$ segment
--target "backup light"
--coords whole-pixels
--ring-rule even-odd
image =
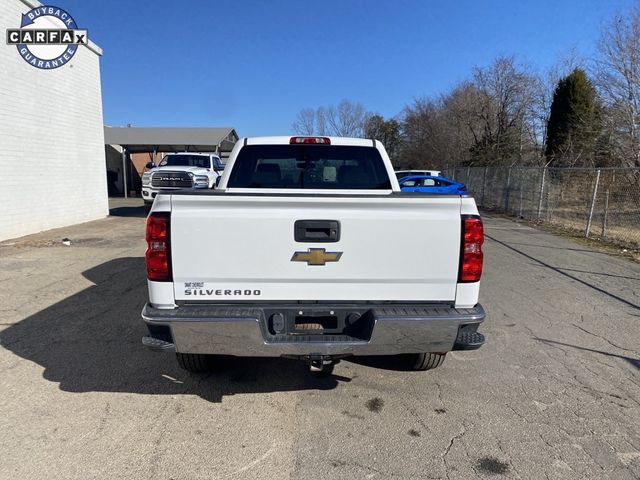
[[[326,137],[301,136],[300,136],[290,137],[290,144],[322,144],[331,145],[330,138]]]

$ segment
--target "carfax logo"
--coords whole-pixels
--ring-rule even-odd
[[[39,6],[22,15],[20,28],[7,29],[7,45],[15,45],[24,60],[35,67],[42,69],[55,69],[68,63],[75,54],[79,45],[86,45],[88,41],[88,30],[79,29],[73,17],[63,9],[52,6]]]

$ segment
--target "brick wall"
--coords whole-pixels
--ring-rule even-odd
[[[108,213],[100,77],[98,48],[81,46],[69,63],[55,70],[40,70],[26,63],[20,56],[15,46],[8,46],[4,41],[0,43],[0,206],[0,241],[44,230],[105,217]],[[15,0],[2,0],[0,11],[0,31],[3,35],[7,29],[20,27],[21,14],[29,10],[34,2]]]

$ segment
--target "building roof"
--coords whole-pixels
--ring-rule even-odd
[[[216,149],[220,152],[230,151],[239,137],[232,127],[207,128],[203,127],[189,128],[162,127],[158,128],[140,127],[116,127],[104,126],[105,145],[120,145],[132,153],[145,152],[182,152],[186,151],[201,152],[212,152]]]

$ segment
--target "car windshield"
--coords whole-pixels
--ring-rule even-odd
[[[193,155],[177,154],[175,155],[166,155],[160,163],[159,166],[188,166],[206,168],[210,168],[210,162],[208,156],[200,155]]]
[[[391,189],[390,181],[383,161],[377,149],[371,147],[320,145],[249,145],[241,149],[236,160],[227,185],[230,188],[274,188],[297,189]]]

